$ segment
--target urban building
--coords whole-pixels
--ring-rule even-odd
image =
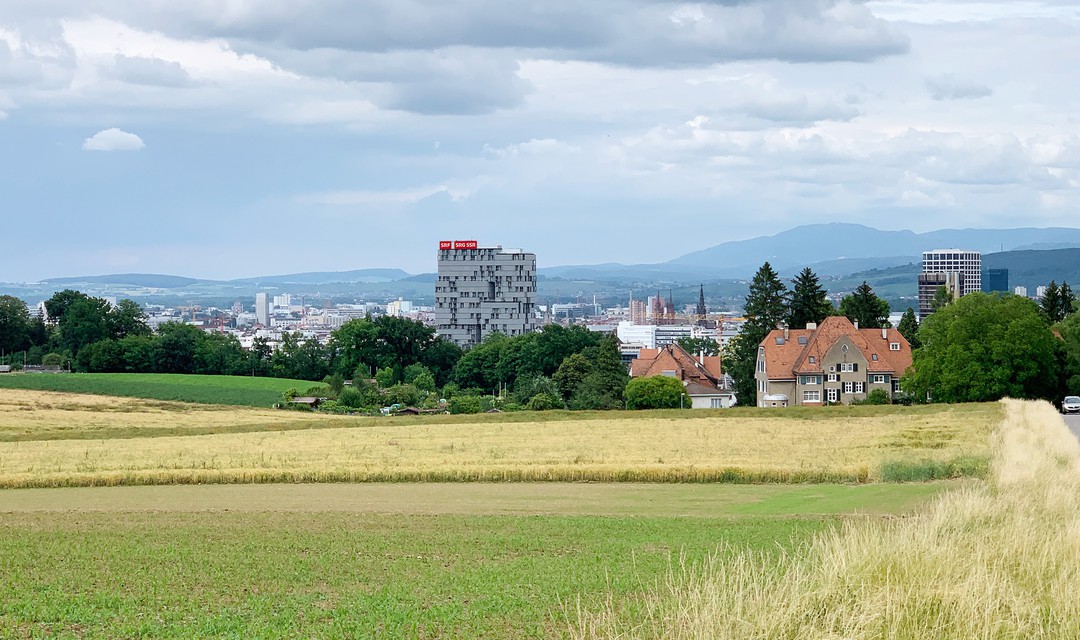
[[[804,329],[775,329],[759,345],[755,376],[757,387],[757,407],[782,407],[798,405],[822,405],[826,403],[847,403],[863,399],[874,389],[883,389],[891,398],[899,392],[899,379],[912,364],[911,344],[895,329],[860,329],[844,316],[830,316],[819,325],[810,324]]]
[[[939,249],[923,252],[923,269],[918,278],[919,317],[926,317],[933,312],[932,302],[939,288],[944,286],[954,300],[968,293],[981,290],[982,273],[981,266],[981,256],[979,252],[956,249]]]
[[[1002,292],[1010,292],[1009,281],[1009,270],[1005,268],[998,269],[985,269],[982,274],[982,291],[987,293]]]
[[[1043,299],[1046,293],[1047,289],[1047,285],[1040,285],[1036,287],[1035,299],[1039,301]]]
[[[264,292],[258,292],[255,297],[255,311],[256,323],[265,327],[270,327],[270,300],[268,294]]]
[[[438,278],[435,288],[435,323],[437,332],[465,349],[478,344],[491,333],[500,332],[510,337],[535,330],[534,308],[536,303],[536,255],[515,249],[504,251],[501,246],[479,247],[476,241],[444,241],[439,244],[438,256]]]
[[[1026,286],[1019,285],[1014,288],[1014,294],[1018,296],[1024,297],[1028,297],[1028,291]]]

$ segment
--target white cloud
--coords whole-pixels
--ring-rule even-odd
[[[110,128],[101,131],[84,140],[82,148],[87,151],[137,151],[146,147],[143,141],[138,135],[115,128]]]

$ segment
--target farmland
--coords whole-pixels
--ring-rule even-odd
[[[89,373],[59,374],[9,374],[0,376],[0,389],[23,389],[138,398],[195,403],[244,406],[268,408],[281,401],[283,391],[292,388],[303,391],[318,384],[310,381],[256,377],[166,374],[93,374]]]
[[[83,637],[573,638],[633,636],[678,637],[662,618],[712,566],[746,566],[746,587],[784,573],[795,558],[808,563],[823,545],[850,531],[876,531],[920,518],[954,496],[983,490],[980,478],[924,483],[891,483],[911,477],[988,476],[992,427],[1005,415],[1002,404],[920,407],[840,407],[814,411],[766,412],[756,410],[517,414],[370,418],[44,391],[6,390],[0,397],[0,554],[0,637]]]
[[[1000,411],[998,404],[934,407],[932,411],[865,411],[792,419],[775,412],[623,412],[583,414],[576,420],[545,420],[544,414],[516,414],[511,421],[495,415],[463,422],[468,416],[398,419],[360,418],[221,407],[204,407],[64,394],[12,391],[4,394],[4,418],[0,423],[0,475],[0,487],[26,487],[198,483],[392,481],[574,481],[739,482],[859,482],[977,476],[985,472],[989,432]]]
[[[1048,403],[1006,401],[1007,415],[994,435],[992,473],[988,481],[945,494],[929,508],[899,520],[854,522],[819,535],[807,547],[774,555],[724,549],[704,562],[675,569],[635,606],[613,601],[600,611],[583,614],[575,631],[575,638],[707,638],[730,639],[754,637],[799,638],[1072,638],[1080,627],[1080,571],[1080,519],[1080,445]]]

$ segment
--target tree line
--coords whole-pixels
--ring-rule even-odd
[[[540,331],[512,337],[494,333],[467,353],[420,322],[392,316],[354,318],[332,332],[328,343],[286,331],[275,349],[266,338],[256,337],[250,349],[244,349],[234,335],[209,332],[185,323],[169,322],[152,332],[140,307],[131,300],[120,300],[115,306],[72,289],[57,293],[45,303],[49,324],[32,318],[22,301],[10,296],[0,297],[0,344],[5,362],[35,364],[64,362],[77,372],[179,373],[265,376],[324,382],[335,397],[344,391],[344,379],[356,381],[343,400],[354,408],[379,406],[398,399],[401,404],[429,404],[445,397],[489,395],[526,408],[616,409],[625,407],[624,391],[630,377],[620,359],[617,339],[578,327],[546,326]]]

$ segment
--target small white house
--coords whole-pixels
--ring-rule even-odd
[[[684,384],[686,392],[691,400],[693,409],[706,409],[729,408],[735,405],[736,401],[735,395],[731,390],[707,386],[694,382],[689,382]]]

